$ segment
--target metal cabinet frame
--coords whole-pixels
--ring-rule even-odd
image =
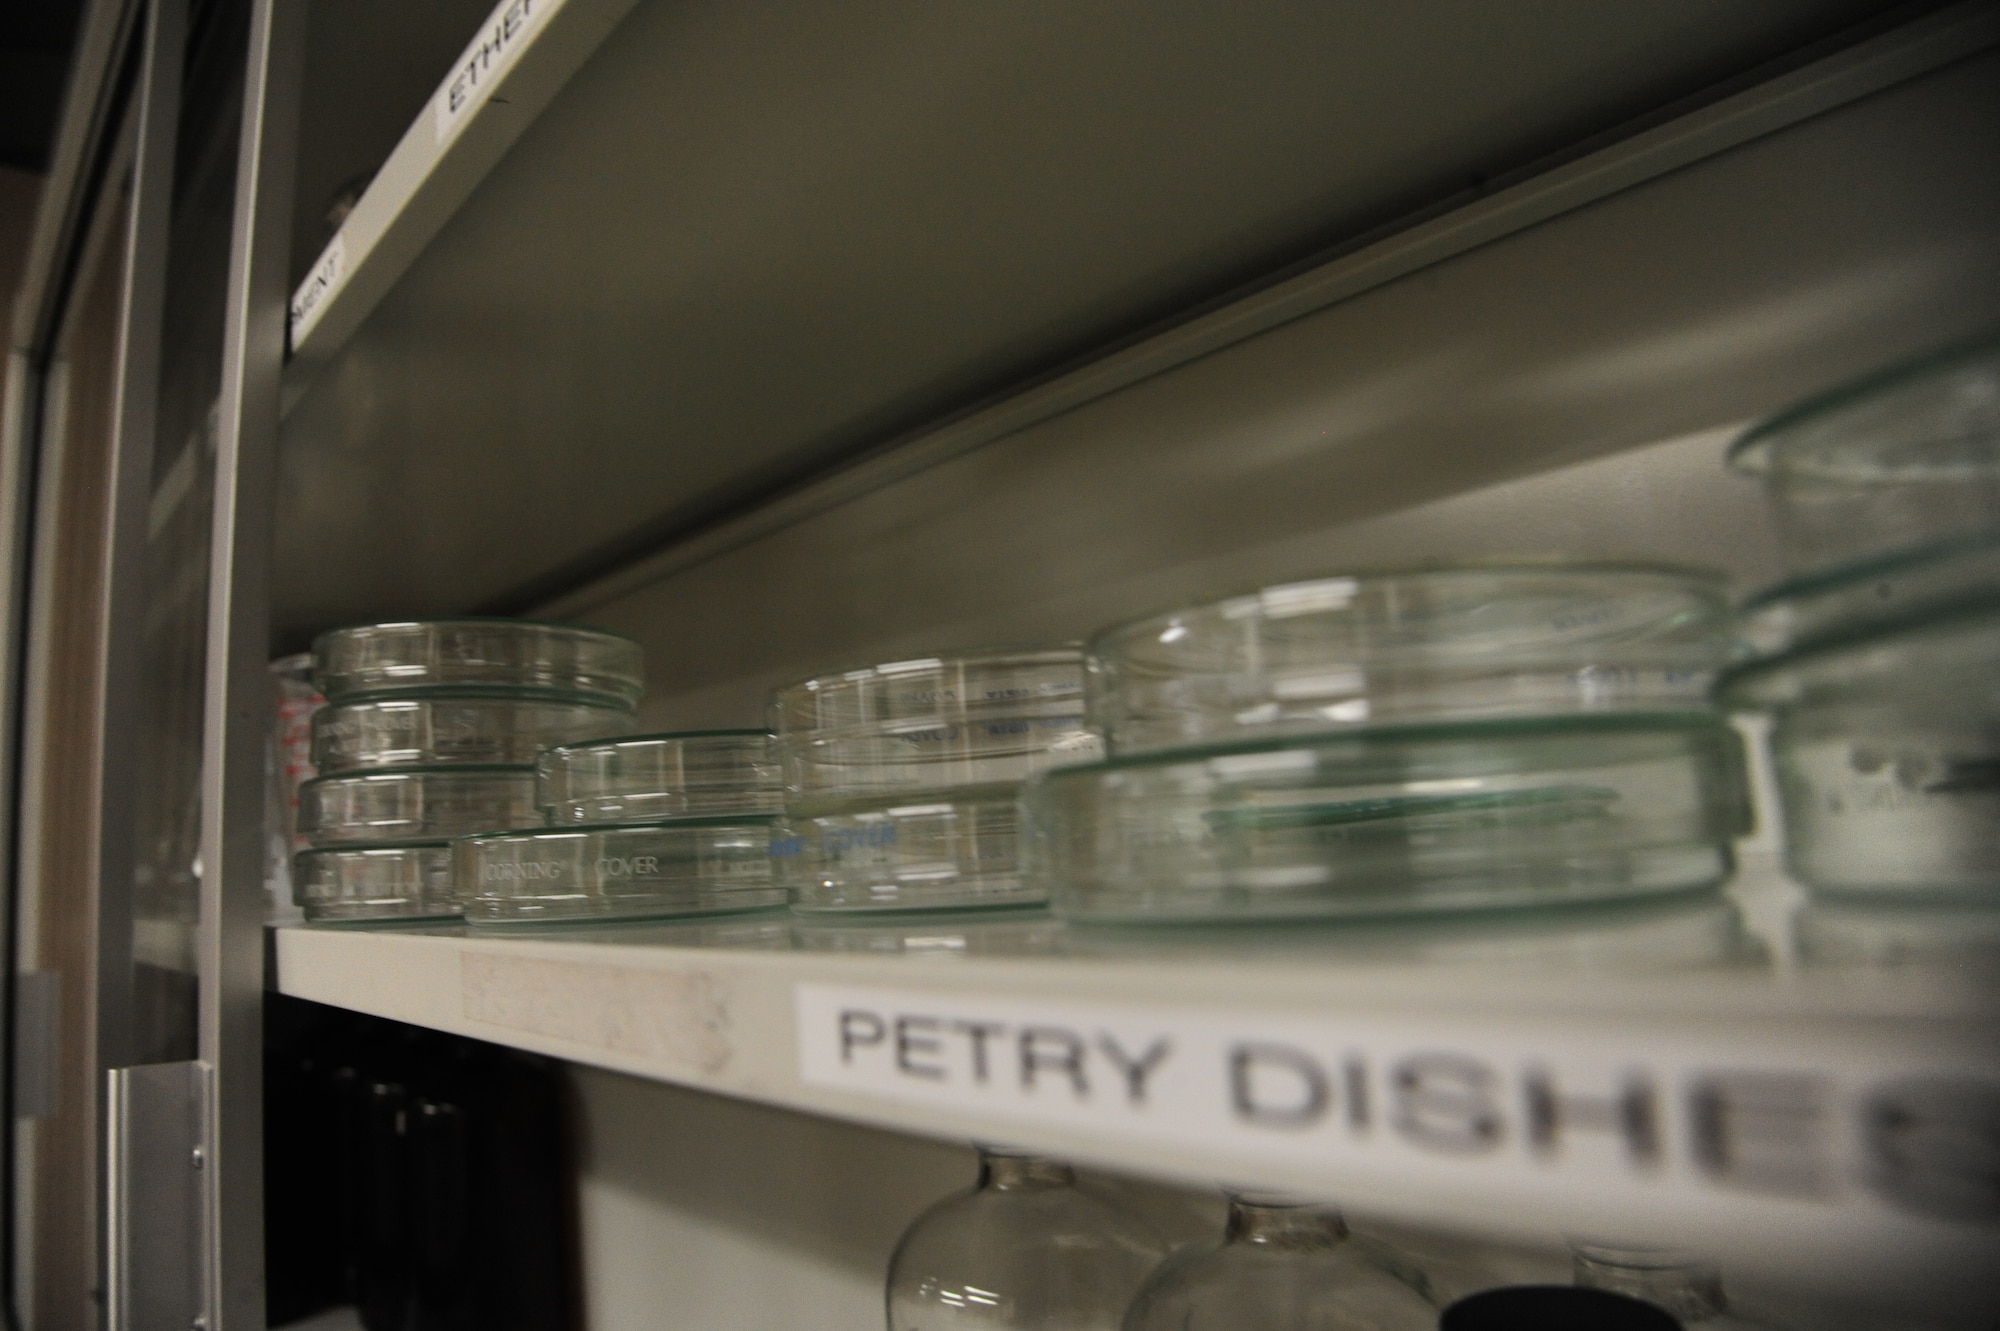
[[[166,244],[189,0],[101,0],[90,8],[61,140],[9,350],[0,491],[0,754],[0,834],[12,874],[20,873],[21,738],[35,700],[24,682],[35,481],[52,352],[81,247],[131,115],[131,194],[108,541],[103,670],[94,685],[102,705],[96,853],[100,1112],[104,1173],[100,1255],[107,1324],[115,1328],[190,1325],[220,1331],[264,1324],[261,1012],[266,981],[263,811],[274,504],[289,304],[288,263],[307,12],[298,0],[254,0],[250,8],[219,406],[204,691],[197,1060],[135,1069],[118,1036],[130,1014],[134,673],[159,370]],[[1727,114],[1697,115],[1355,253],[962,421],[905,441],[706,538],[689,540],[612,574],[592,589],[597,600],[691,562],[719,543],[742,541],[1261,330],[1868,92],[1947,57],[1967,37],[1933,33],[1767,87]],[[18,1068],[24,1028],[9,990],[7,1056]],[[21,1078],[8,1077],[9,1125]]]

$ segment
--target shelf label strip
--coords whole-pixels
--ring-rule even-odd
[[[1621,1186],[1652,1198],[1839,1207],[1984,1225],[2000,1220],[2000,1188],[1974,1145],[2000,1134],[2000,1081],[1989,1062],[1966,1050],[1828,1039],[1745,1039],[1739,1030],[1623,1032],[1608,1023],[1493,1025],[1415,1018],[1344,1018],[908,991],[807,983],[794,987],[799,1075],[806,1084],[881,1101],[975,1112],[986,1118],[1063,1127],[1229,1154],[1275,1168],[1305,1164],[1483,1179],[1581,1197]]]
[[[476,109],[487,100],[520,54],[564,0],[500,0],[433,98],[436,141],[441,147],[449,142]]]
[[[327,300],[346,275],[345,230],[336,232],[291,299],[289,326],[294,345],[307,334]]]

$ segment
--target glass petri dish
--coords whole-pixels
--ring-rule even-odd
[[[1700,970],[1751,970],[1768,965],[1769,954],[1746,929],[1740,909],[1721,890],[1706,890],[1532,909],[1423,915],[1362,920],[1296,921],[1281,930],[1262,927],[1254,921],[1182,925],[1167,929],[1136,929],[1116,924],[1073,923],[1064,935],[1065,950],[1071,954],[1162,961],[1270,963],[1347,967],[1474,967],[1492,970],[1531,970],[1542,974],[1603,975]]]
[[[1749,823],[1741,747],[1733,728],[1711,715],[1689,715],[1405,728],[1131,757],[1045,774],[1023,789],[1025,878],[1048,893],[1058,914],[1077,921],[1165,922],[1378,917],[1578,904],[1690,891],[1719,883],[1732,871],[1732,841]]]
[[[970,956],[1048,956],[1062,951],[1062,926],[1045,907],[991,909],[888,914],[858,913],[796,916],[793,923],[793,941],[799,950],[907,956],[912,958],[949,959]]]
[[[1989,340],[1888,369],[1809,399],[1749,431],[1730,451],[1731,465],[1760,477],[1790,570],[1795,576],[1849,565],[1981,530],[2000,530],[2000,340]]]
[[[715,730],[618,738],[549,748],[538,759],[538,803],[549,826],[639,822],[688,817],[781,813],[784,794],[773,734],[759,730]]]
[[[347,846],[304,850],[294,857],[294,898],[310,922],[347,922],[413,920],[452,917],[460,913],[452,893],[450,842],[432,841],[391,845]]]
[[[1793,918],[1794,940],[1800,963],[1817,968],[1907,975],[1916,972],[1957,976],[1989,982],[2000,974],[2000,905],[1858,901],[1834,897],[1809,900]]]
[[[789,810],[772,844],[773,860],[780,879],[790,891],[794,911],[805,913],[912,911],[1037,904],[1045,900],[1045,890],[1025,884],[1020,872],[1016,785],[1005,784],[947,794],[833,803]]]
[[[652,824],[528,830],[473,835],[453,842],[456,895],[469,923],[500,925],[562,920],[637,919],[764,909],[785,904],[784,890],[774,884],[771,861],[772,827],[769,819],[735,817]]]
[[[540,818],[534,801],[535,769],[515,766],[394,769],[351,773],[315,779],[300,786],[298,808],[298,831],[315,845],[441,840],[471,833],[530,825]]]
[[[712,914],[653,917],[638,919],[611,917],[509,921],[496,927],[510,939],[541,937],[622,947],[717,948],[769,951],[792,951],[794,946],[791,934],[792,915],[782,904],[763,908]]]
[[[1845,634],[1896,623],[1987,598],[2000,583],[2000,531],[1975,533],[1787,581],[1748,598],[1739,611],[1739,634],[1748,656],[1763,657],[1801,648]]]
[[[630,706],[643,692],[642,650],[635,641],[603,630],[514,619],[464,618],[370,624],[334,630],[320,635],[313,644],[314,680],[327,699],[421,687],[519,688],[606,697]]]
[[[1083,656],[1077,647],[996,651],[889,663],[803,681],[774,694],[772,714],[787,786],[796,795],[812,798],[862,797],[899,791],[932,790],[1018,781],[1036,771],[1067,762],[1089,761],[1101,755],[1101,741],[1083,725]]]
[[[504,690],[444,690],[402,695],[377,695],[328,704],[314,715],[313,757],[322,775],[375,767],[532,765],[542,749],[559,744],[613,735],[631,727],[634,715],[628,706],[605,699]]]
[[[1989,595],[1983,602],[1887,624],[1745,666],[1724,679],[1719,694],[1730,706],[1773,713],[1769,741],[1785,821],[1787,866],[1795,877],[1823,894],[2000,901],[2000,704],[2000,597]]]
[[[1502,718],[1676,711],[1704,706],[1714,675],[1730,656],[1731,617],[1720,576],[1660,565],[1549,563],[1433,568],[1329,578],[1279,585],[1132,621],[1100,633],[1090,644],[1088,717],[1114,755],[1393,725]]]

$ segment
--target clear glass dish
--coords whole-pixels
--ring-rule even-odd
[[[1988,341],[1890,369],[1810,399],[1748,432],[1730,452],[1731,465],[1760,477],[1793,576],[1849,565],[1969,533],[2000,528],[2000,341]]]
[[[435,841],[388,845],[348,846],[304,850],[294,857],[294,895],[308,922],[349,922],[446,918],[460,914],[453,896],[450,843]]]
[[[699,915],[629,919],[610,917],[532,921],[510,921],[496,927],[508,938],[548,938],[571,942],[623,947],[709,948],[773,951],[792,951],[791,914],[781,905],[758,909]],[[488,926],[481,925],[474,931],[483,933]]]
[[[888,1331],[1116,1331],[1133,1292],[1166,1251],[1166,1245],[1138,1217],[1077,1187],[1073,1170],[1057,1161],[982,1149],[977,1186],[946,1198],[923,1213],[902,1236],[889,1262],[886,1293]]]
[[[1810,899],[1793,917],[1792,926],[1797,955],[1803,964],[1817,968],[1873,972],[1927,971],[1991,982],[2000,975],[2000,905],[1936,904],[1833,898]]]
[[[1745,927],[1739,908],[1722,892],[1709,888],[1684,894],[1495,913],[1448,914],[1372,920],[1298,921],[1283,929],[1264,928],[1252,922],[1147,929],[1073,922],[1060,937],[1065,954],[1155,960],[1267,962],[1348,967],[1475,967],[1492,970],[1530,970],[1544,974],[1623,976],[1635,973],[1752,968],[1767,964],[1769,955]]]
[[[1749,656],[1762,657],[1810,646],[1839,636],[1947,611],[1958,605],[1987,599],[2000,584],[2000,531],[1973,534],[1781,583],[1746,600],[1739,612],[1739,633]]]
[[[1010,784],[951,792],[948,797],[906,797],[900,800],[867,800],[792,808],[772,844],[778,878],[789,888],[795,912],[903,911],[1039,904],[1046,892],[1023,883],[1019,863],[1018,787]]]
[[[633,726],[633,714],[629,706],[603,699],[503,690],[453,690],[356,698],[322,707],[314,716],[313,757],[322,776],[372,767],[448,766],[532,766],[545,747],[617,734]]]
[[[633,919],[757,910],[784,904],[785,894],[772,880],[770,819],[735,817],[652,824],[513,831],[468,836],[453,842],[453,870],[457,898],[469,923],[476,925],[563,920]]]
[[[315,845],[443,840],[472,833],[528,825],[537,822],[534,769],[522,767],[454,767],[371,770],[314,779],[301,785],[298,798],[298,832]]]
[[[1864,896],[2000,901],[2000,703],[2000,597],[1986,603],[1836,639],[1739,669],[1724,681],[1720,695],[1734,707],[1772,712],[1770,744],[1786,827],[1786,862],[1793,875],[1820,892]]]
[[[1044,908],[1033,907],[972,911],[964,910],[884,915],[867,913],[794,916],[793,941],[799,950],[868,953],[930,958],[1051,955],[1062,950],[1063,931],[1059,922]]]
[[[549,748],[538,758],[538,803],[549,826],[642,822],[671,818],[780,813],[785,799],[773,735],[762,730],[718,730],[615,738]]]
[[[1439,1318],[1426,1278],[1414,1263],[1382,1245],[1353,1238],[1336,1209],[1282,1198],[1232,1193],[1225,1233],[1219,1241],[1182,1247],[1155,1268],[1137,1292],[1122,1323],[1123,1331],[1241,1331],[1245,1328],[1272,1328],[1284,1331],[1433,1331]]]
[[[369,693],[406,690],[419,687],[528,689],[603,697],[631,706],[643,693],[643,659],[639,643],[606,631],[569,625],[496,618],[463,618],[372,624],[333,630],[318,636],[313,647],[315,683],[329,700]]]
[[[788,789],[806,798],[835,798],[1013,782],[1052,765],[1100,757],[1102,745],[1083,723],[1083,660],[1080,648],[1057,648],[995,651],[889,663],[808,680],[775,692],[771,709]]]
[[[1749,823],[1741,747],[1733,727],[1710,716],[1572,719],[1382,730],[1260,746],[1232,746],[1126,758],[1045,774],[1023,789],[1025,879],[1070,920],[1120,922],[1367,917],[1573,904],[1687,891],[1720,883],[1733,868],[1731,840]]]
[[[1329,578],[1275,586],[1140,619],[1103,631],[1090,643],[1089,718],[1113,755],[1390,725],[1558,715],[1676,711],[1703,706],[1714,674],[1728,660],[1732,624],[1721,578],[1697,571],[1648,565],[1550,563],[1433,568]]]

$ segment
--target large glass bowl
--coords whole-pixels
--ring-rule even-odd
[[[2000,529],[2000,341],[1988,341],[1890,369],[1811,398],[1749,431],[1730,452],[1732,465],[1760,477],[1793,576],[1806,575],[1958,538],[1970,532]]]
[[[606,697],[629,706],[644,692],[642,648],[629,638],[597,629],[513,619],[462,618],[371,624],[338,629],[320,635],[313,647],[315,684],[328,699],[421,687],[472,687],[536,689]]]
[[[1130,757],[1045,774],[1024,788],[1026,883],[1047,893],[1059,914],[1079,921],[1173,922],[1385,916],[1519,908],[1659,895],[1717,884],[1732,871],[1732,840],[1748,823],[1740,743],[1733,728],[1715,716],[1694,714],[1403,728]]]
[[[1739,611],[1739,634],[1750,656],[1770,656],[1884,625],[1891,625],[1987,598],[2000,586],[2000,529],[1966,535],[1787,581],[1748,598]]]
[[[1979,602],[1884,624],[1746,666],[1724,680],[1720,694],[1731,706],[1771,712],[1770,746],[1782,801],[1788,866],[1801,881],[1822,892],[1858,896],[1956,898],[2000,902],[2000,655],[2000,595]]]
[[[1719,576],[1653,565],[1548,563],[1435,568],[1334,577],[1274,586],[1131,621],[1102,632],[1090,643],[1089,718],[1115,756],[1170,748],[1443,721],[1669,711],[1703,706],[1713,677],[1729,655],[1731,619]]]

